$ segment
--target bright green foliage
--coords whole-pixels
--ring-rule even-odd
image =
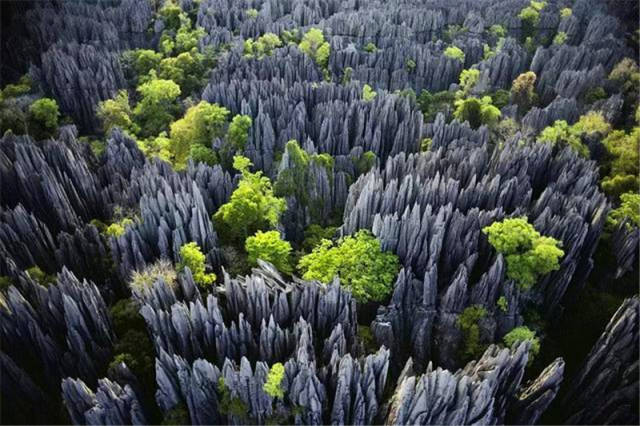
[[[425,138],[421,140],[420,150],[421,152],[425,152],[429,151],[431,147],[433,142],[432,138]]]
[[[416,67],[417,64],[416,63],[413,59],[409,58],[405,60],[405,66],[408,72],[412,72]]]
[[[255,41],[251,39],[245,40],[243,52],[246,57],[255,57],[260,58],[272,55],[274,49],[282,46],[283,44],[282,40],[274,33],[265,33],[265,34],[255,40]]]
[[[555,36],[553,40],[553,44],[560,45],[565,43],[567,39],[567,35],[566,32],[559,31]]]
[[[531,0],[530,3],[530,7],[531,7],[537,11],[541,11],[547,4],[546,1],[539,1]]]
[[[485,96],[480,99],[472,97],[455,101],[456,108],[453,116],[461,122],[468,121],[471,127],[476,128],[480,127],[482,125],[493,126],[500,120],[501,114],[500,110],[493,105],[490,96]]]
[[[236,396],[232,397],[229,389],[226,385],[223,377],[220,377],[218,383],[217,390],[219,403],[218,408],[221,414],[226,415],[232,415],[246,420],[249,409],[245,402],[240,398]]]
[[[494,136],[495,140],[499,144],[503,143],[514,136],[520,129],[519,125],[514,119],[510,118],[503,118],[492,130],[492,135]]]
[[[519,108],[521,114],[528,110],[536,102],[535,84],[537,77],[535,73],[531,71],[529,71],[519,75],[512,83],[511,94],[514,102]]]
[[[572,9],[570,8],[563,8],[562,10],[561,8],[560,14],[561,18],[565,19],[571,16],[572,14]]]
[[[253,235],[256,231],[272,228],[278,223],[280,216],[286,209],[286,203],[284,199],[275,197],[270,180],[266,177],[262,176],[262,172],[251,173],[248,168],[253,164],[245,157],[235,155],[233,167],[242,173],[242,177],[236,189],[232,194],[230,200],[219,209],[214,216],[218,233],[227,241],[239,243],[244,242],[248,235]]]
[[[47,287],[55,283],[56,279],[55,275],[50,275],[44,272],[39,266],[33,266],[25,270],[33,280],[34,280],[39,284],[45,287]]]
[[[507,33],[505,29],[502,25],[497,24],[493,24],[489,29],[489,33],[498,38],[502,38],[506,37]]]
[[[256,19],[258,15],[258,11],[256,9],[252,8],[245,11],[246,16],[250,19]]]
[[[561,243],[553,238],[542,236],[535,229],[525,218],[510,218],[483,228],[482,232],[488,236],[489,243],[499,252],[505,256],[507,264],[507,276],[515,281],[525,290],[531,288],[540,276],[559,269],[559,259],[565,254],[560,248]]]
[[[596,134],[606,135],[610,132],[611,126],[605,119],[601,112],[590,111],[586,114],[581,116],[578,121],[573,125],[572,130],[579,135],[587,135],[592,136]]]
[[[324,36],[321,30],[316,28],[311,28],[303,37],[299,45],[300,50],[301,50],[312,58],[321,68],[326,69],[328,65],[328,61],[330,53],[330,47],[329,43],[325,41]]]
[[[281,383],[284,377],[285,370],[283,364],[279,363],[274,363],[271,367],[269,372],[267,376],[267,379],[263,386],[263,390],[270,396],[275,399],[277,398],[284,399],[284,392],[281,386]]]
[[[235,115],[233,118],[229,126],[226,139],[233,147],[237,151],[243,151],[248,138],[252,123],[251,117],[244,115]]]
[[[350,67],[346,67],[343,72],[342,84],[344,85],[349,83],[351,81],[353,70],[354,69]]]
[[[126,90],[120,90],[114,98],[100,102],[97,107],[97,115],[103,124],[103,129],[105,133],[114,127],[118,127],[131,134],[136,134],[139,130],[138,126],[132,121],[132,111],[129,102],[128,94]]]
[[[247,253],[249,263],[254,266],[257,265],[257,258],[271,263],[280,271],[289,274],[293,272],[291,264],[290,254],[292,249],[289,242],[282,239],[278,231],[268,231],[266,232],[258,231],[255,235],[247,238],[245,245],[245,249]]]
[[[180,258],[181,260],[178,266],[178,270],[181,271],[187,266],[190,270],[196,283],[197,283],[203,287],[211,286],[216,280],[216,275],[212,273],[206,273],[206,266],[205,262],[206,258],[197,243],[191,242],[183,245],[180,249]]]
[[[309,254],[302,257],[299,262],[298,268],[303,274],[303,278],[307,280],[316,280],[326,283],[331,282],[335,275],[339,276],[342,285],[350,288],[355,298],[360,302],[377,301],[382,301],[391,293],[393,282],[399,268],[399,261],[395,254],[382,251],[380,242],[368,231],[360,230],[353,236],[343,237],[336,246],[330,240],[324,240]]]
[[[136,89],[142,97],[134,109],[134,116],[141,129],[141,135],[145,137],[157,134],[167,128],[178,108],[176,101],[181,92],[180,88],[174,81],[155,78],[141,85]]]
[[[470,69],[466,69],[461,72],[459,79],[459,90],[456,94],[457,97],[460,98],[468,96],[478,80],[481,72],[477,69],[472,68]]]
[[[281,38],[285,44],[290,45],[288,44],[293,44],[298,45],[301,39],[300,36],[298,28],[294,28],[290,30],[285,30],[281,32]]]
[[[377,95],[377,94],[368,84],[364,84],[363,89],[362,96],[363,100],[368,102],[373,100]]]
[[[423,113],[425,122],[433,122],[438,112],[452,108],[455,98],[455,92],[443,91],[433,94],[426,90],[422,90],[417,99],[417,102],[420,108]]]
[[[464,62],[465,58],[465,54],[464,53],[461,49],[456,46],[448,46],[444,51],[444,55],[452,59],[459,60],[460,62]]]
[[[178,169],[186,167],[187,159],[191,157],[196,161],[201,161],[212,165],[217,162],[215,154],[211,149],[211,143],[214,138],[223,136],[229,111],[225,108],[215,104],[210,104],[204,100],[187,110],[184,117],[172,123],[170,135],[171,143],[170,150],[172,154],[174,166]]]
[[[368,52],[369,53],[373,53],[377,51],[377,48],[375,44],[371,42],[368,42],[364,47],[364,51]]]
[[[165,259],[160,259],[155,262],[146,266],[140,271],[136,270],[132,272],[130,282],[129,284],[131,288],[142,289],[151,287],[158,279],[162,279],[165,283],[171,287],[175,286],[177,277],[176,271],[171,262]]]
[[[138,77],[146,76],[150,71],[156,69],[162,59],[162,54],[149,49],[134,49],[136,50],[127,51],[123,54],[125,62],[130,64]]]
[[[629,128],[634,125],[633,119],[638,107],[639,99],[638,94],[640,91],[640,69],[635,59],[625,58],[614,67],[609,76],[609,78],[617,87],[623,96],[624,101],[621,114],[625,119],[625,127]]]
[[[311,252],[313,248],[319,245],[323,239],[330,240],[333,238],[337,230],[337,227],[331,226],[324,228],[317,224],[313,224],[305,229],[304,235],[305,237],[302,243],[302,249],[307,253]]]
[[[110,237],[118,237],[124,234],[127,227],[133,224],[135,222],[129,218],[123,218],[122,220],[113,223],[108,226],[105,231],[105,234]]]
[[[584,94],[584,100],[586,104],[591,104],[599,100],[605,99],[607,97],[607,93],[603,87],[594,87],[587,90]]]
[[[478,358],[484,350],[484,345],[481,343],[479,321],[486,316],[487,312],[485,308],[480,305],[473,305],[468,307],[458,316],[457,323],[458,328],[462,331],[464,345],[461,352],[462,359],[466,361],[467,360]]]
[[[539,135],[537,140],[540,142],[547,142],[555,145],[559,143],[570,147],[584,157],[589,157],[589,149],[582,143],[580,138],[573,129],[573,128],[569,126],[567,122],[563,120],[556,120],[553,125],[545,128]]]
[[[629,227],[633,226],[640,227],[640,194],[634,193],[625,193],[620,196],[621,203],[619,207],[610,211],[607,220],[607,225],[610,229],[616,226],[623,220],[628,219],[627,226]]]
[[[58,121],[60,113],[57,103],[54,99],[46,98],[42,98],[33,102],[29,107],[29,111],[32,123],[34,124],[42,130],[42,135],[50,136],[54,133],[58,126]]]
[[[630,134],[620,130],[616,130],[611,133],[602,141],[612,159],[607,165],[608,174],[602,181],[602,188],[607,194],[618,197],[625,192],[637,192],[640,187],[639,170],[640,159],[639,155],[640,151],[640,128],[636,126]]]
[[[162,59],[157,68],[157,77],[164,79],[171,80],[179,85],[183,94],[188,94],[193,92],[200,88],[207,72],[207,58],[194,47],[190,50],[179,54],[177,56]]]
[[[503,313],[506,313],[508,309],[508,303],[505,297],[506,296],[500,296],[497,301],[497,305]]]
[[[508,333],[504,336],[503,340],[506,347],[511,348],[517,342],[530,341],[531,343],[529,355],[529,363],[531,363],[540,350],[540,340],[536,337],[536,333],[525,326],[521,326],[513,329]]]
[[[159,136],[155,138],[151,138],[137,141],[138,148],[148,157],[155,157],[171,164],[172,162],[173,156],[170,150],[172,140],[167,137],[166,132],[161,132]]]
[[[19,80],[17,84],[7,84],[4,89],[0,90],[0,102],[6,99],[20,96],[29,93],[31,90],[32,83],[30,78],[28,74],[24,74]]]

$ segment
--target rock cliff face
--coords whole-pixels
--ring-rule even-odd
[[[639,395],[638,362],[640,299],[634,297],[625,301],[615,314],[587,357],[583,366],[571,383],[568,393],[562,402],[567,424],[634,424],[638,422],[638,399]],[[597,400],[599,404],[593,404]]]
[[[607,209],[606,200],[597,187],[597,173],[593,163],[582,160],[569,150],[554,153],[548,144],[521,148],[514,141],[500,150],[488,151],[487,146],[464,143],[455,138],[444,147],[425,154],[399,155],[388,160],[384,168],[377,168],[362,176],[351,186],[345,209],[343,233],[350,234],[361,228],[369,228],[382,242],[383,248],[397,253],[405,267],[398,277],[390,305],[381,309],[373,327],[380,342],[394,349],[396,354],[407,353],[395,344],[397,340],[409,344],[416,362],[420,365],[433,358],[444,366],[454,366],[460,334],[455,324],[457,316],[469,305],[482,305],[490,314],[481,322],[486,341],[496,341],[510,329],[521,324],[524,305],[534,303],[545,315],[552,315],[559,306],[570,283],[581,284],[592,265],[593,246],[600,234]],[[505,276],[505,259],[493,252],[481,230],[489,224],[504,217],[527,215],[541,233],[562,240],[565,253],[559,269],[545,277],[539,285],[525,292]],[[433,129],[434,143],[440,145],[447,136],[456,137],[460,131]],[[507,299],[507,310],[497,309],[496,302],[501,295]],[[469,135],[482,142],[482,135]]]

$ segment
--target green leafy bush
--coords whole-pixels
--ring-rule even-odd
[[[136,122],[140,127],[140,135],[144,137],[155,135],[167,129],[178,109],[177,100],[181,92],[180,88],[176,83],[171,80],[153,78],[136,88],[141,97],[133,112]]]
[[[497,24],[493,24],[489,29],[488,32],[497,38],[502,38],[506,37],[507,33],[505,29],[502,25]]]
[[[232,120],[229,126],[226,139],[236,151],[243,151],[249,136],[249,131],[252,125],[252,118],[246,115],[235,115]]]
[[[272,56],[273,50],[283,45],[282,41],[276,34],[268,32],[261,36],[255,40],[249,39],[244,41],[243,54],[247,57],[263,58],[265,56]]]
[[[519,108],[519,112],[522,114],[533,106],[536,101],[535,84],[537,77],[535,73],[531,71],[529,71],[519,75],[512,83],[511,94],[513,101]]]
[[[573,130],[565,120],[556,120],[553,125],[545,128],[539,135],[537,139],[540,142],[547,142],[554,145],[559,144],[567,145],[584,157],[589,157],[589,150],[581,141],[580,137]]]
[[[190,270],[196,283],[197,283],[203,287],[207,287],[213,284],[216,279],[216,275],[212,273],[206,273],[206,266],[205,262],[206,258],[197,243],[191,242],[183,245],[180,249],[180,258],[181,260],[178,266],[178,270],[181,271],[187,266]]]
[[[640,171],[639,167],[640,161],[639,155],[640,151],[640,128],[636,127],[630,134],[620,130],[616,130],[612,132],[603,140],[603,144],[607,150],[610,159],[605,165],[607,174],[602,181],[602,187],[605,192],[613,197],[617,197],[626,192],[637,192],[640,188]]]
[[[113,223],[108,226],[105,230],[105,235],[112,237],[119,237],[125,233],[127,227],[133,224],[135,222],[130,218],[124,218],[121,220]]]
[[[431,147],[433,142],[432,138],[423,138],[420,145],[420,150],[421,152],[425,152],[429,151]]]
[[[319,245],[323,239],[330,240],[333,238],[337,231],[337,227],[333,226],[323,227],[319,225],[315,224],[311,224],[305,229],[304,236],[305,237],[302,243],[302,249],[307,253],[311,252],[313,248]]]
[[[455,95],[460,98],[465,97],[469,95],[471,91],[478,81],[480,74],[480,70],[473,68],[469,69],[466,69],[461,72],[459,79],[459,90]]]
[[[30,131],[36,138],[44,138],[53,136],[58,126],[58,122],[60,114],[57,103],[54,99],[46,98],[42,98],[35,101],[29,106],[30,122]]]
[[[311,28],[303,37],[299,45],[300,50],[311,57],[321,68],[326,69],[328,65],[328,61],[330,53],[330,47],[329,43],[325,41],[324,36],[321,30],[316,28]]]
[[[314,248],[312,252],[302,257],[299,262],[298,267],[306,280],[317,280],[324,283],[330,283],[336,275],[340,278],[341,284],[351,289],[354,296],[359,302],[382,301],[391,293],[394,280],[399,268],[399,261],[395,254],[382,251],[380,242],[368,231],[360,230],[353,236],[344,237],[335,246],[330,240],[321,240],[320,245]]]
[[[444,55],[448,57],[449,58],[457,60],[461,62],[465,62],[465,55],[463,51],[459,48],[456,46],[448,46],[444,51]]]
[[[426,90],[422,90],[417,99],[418,105],[424,116],[424,122],[433,122],[438,112],[444,111],[452,108],[455,100],[455,92],[443,91],[433,94]]]
[[[377,95],[377,94],[368,84],[364,84],[363,89],[362,96],[363,100],[368,102],[373,100]]]
[[[259,231],[254,235],[247,238],[245,245],[245,249],[248,255],[248,260],[251,265],[257,265],[257,258],[271,263],[280,271],[289,274],[293,273],[290,256],[292,248],[289,242],[282,239],[278,231],[269,231],[265,232]]]
[[[584,100],[586,104],[591,104],[599,100],[606,99],[607,97],[607,93],[603,87],[594,87],[587,90],[584,94]]]
[[[238,186],[232,194],[230,200],[219,209],[214,216],[218,232],[223,239],[230,242],[243,243],[248,235],[253,235],[256,231],[273,228],[278,223],[280,216],[286,209],[286,204],[285,200],[274,195],[271,182],[267,177],[262,176],[262,172],[250,173],[249,168],[252,164],[247,158],[240,156],[235,156],[233,165],[242,175]]]
[[[223,137],[229,112],[227,109],[216,104],[211,104],[205,101],[201,101],[197,105],[190,107],[182,118],[172,123],[170,135],[171,143],[169,149],[172,155],[173,164],[176,169],[184,169],[189,158],[212,165],[217,162],[217,158],[211,147],[211,143],[215,137]]]
[[[371,42],[368,42],[364,47],[364,51],[368,52],[369,53],[373,53],[377,51],[377,48],[375,44]]]
[[[565,19],[571,16],[572,14],[572,9],[570,8],[564,7],[566,8],[561,9],[560,14],[561,18],[564,19]]]
[[[120,90],[113,99],[110,99],[100,102],[97,107],[97,116],[101,121],[103,125],[103,131],[106,133],[114,127],[118,127],[131,134],[135,134],[139,132],[139,128],[132,120],[132,111],[129,102],[129,98],[126,90]]]
[[[553,44],[560,45],[565,43],[568,37],[567,36],[566,32],[559,31],[555,36],[553,40]]]
[[[263,386],[263,390],[270,396],[275,399],[277,398],[284,399],[284,392],[281,386],[281,383],[284,377],[285,370],[283,364],[279,363],[274,363],[271,367],[267,376],[267,379]]]
[[[221,413],[225,415],[232,415],[243,419],[247,419],[247,414],[249,409],[245,402],[237,396],[236,397],[232,396],[230,390],[226,385],[223,377],[220,377],[218,383],[217,390],[219,403],[218,407]]]
[[[480,357],[485,348],[481,341],[479,321],[486,316],[487,312],[485,308],[480,305],[473,305],[466,308],[457,318],[457,327],[461,330],[463,337],[463,346],[461,352],[461,357],[463,361],[474,359]]]
[[[157,280],[162,279],[169,287],[174,287],[177,281],[177,273],[172,263],[165,259],[160,259],[149,265],[147,265],[140,271],[136,270],[132,272],[129,285],[133,288],[142,289],[151,287]]]
[[[33,280],[34,280],[39,284],[45,287],[48,287],[56,282],[56,276],[45,273],[39,266],[33,266],[25,270]]]
[[[531,343],[529,354],[529,365],[540,351],[540,344],[539,340],[536,336],[536,333],[525,326],[521,326],[513,329],[508,333],[504,336],[503,340],[506,347],[511,348],[517,342],[530,341]]]
[[[246,9],[245,15],[250,19],[256,19],[258,16],[258,12],[256,9],[252,8],[247,10]]]
[[[607,218],[607,225],[610,229],[616,226],[625,219],[628,220],[627,225],[629,227],[635,226],[640,228],[640,194],[634,193],[625,193],[620,196],[621,202],[620,206],[615,209],[611,210]]]
[[[506,296],[500,296],[498,299],[496,304],[503,313],[506,313],[508,309],[508,303],[505,297]]]
[[[369,171],[376,163],[377,158],[374,152],[370,151],[365,151],[361,156],[361,157],[356,160],[355,164],[356,172],[359,174],[363,174]]]
[[[544,236],[537,232],[533,226],[527,222],[526,218],[509,218],[499,222],[495,222],[489,226],[483,228],[482,232],[488,236],[489,243],[499,252],[505,256],[507,264],[507,276],[517,282],[520,287],[526,290],[532,287],[539,277],[559,269],[559,259],[565,254],[560,248],[561,243],[553,238]]]
[[[493,105],[490,96],[485,96],[480,99],[472,97],[455,101],[456,108],[454,112],[454,117],[462,122],[467,121],[472,128],[477,128],[482,125],[493,126],[500,120],[501,114],[500,110]]]
[[[572,129],[576,134],[592,136],[598,134],[605,136],[611,131],[611,126],[605,119],[601,112],[589,111],[589,112],[581,116],[578,121],[573,125]]]

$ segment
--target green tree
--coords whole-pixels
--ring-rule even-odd
[[[542,2],[534,2],[532,1],[530,6],[523,8],[520,12],[518,16],[521,21],[523,38],[532,37],[534,36],[536,27],[538,24],[540,19],[539,12],[541,8],[535,7]]]
[[[621,202],[620,206],[618,208],[611,210],[607,218],[607,227],[611,229],[616,226],[622,221],[626,219],[628,220],[627,225],[629,227],[635,226],[640,228],[640,194],[634,193],[625,193],[620,196]]]
[[[562,9],[561,8],[560,15],[562,19],[565,19],[571,16],[572,14],[572,9],[567,7],[566,7]]]
[[[56,276],[45,273],[40,267],[35,265],[25,270],[31,278],[44,287],[48,287],[56,282]]]
[[[156,69],[162,59],[162,54],[148,49],[135,49],[123,53],[123,58],[125,63],[132,68],[138,78],[148,75],[150,71]]]
[[[29,107],[30,121],[30,129],[36,138],[44,138],[53,136],[58,126],[58,121],[60,113],[57,103],[54,99],[46,98],[42,98],[33,102]]]
[[[499,252],[505,256],[507,264],[507,276],[515,281],[525,290],[531,288],[536,282],[539,277],[559,269],[559,259],[565,254],[560,248],[561,243],[553,238],[540,235],[531,224],[527,222],[526,218],[509,218],[499,222],[495,222],[489,226],[483,228],[482,232],[488,236],[489,243]]]
[[[497,38],[502,38],[506,37],[507,33],[505,29],[502,25],[497,24],[493,24],[489,29],[489,33],[496,37]]]
[[[592,136],[599,134],[603,136],[607,135],[611,130],[611,126],[605,119],[601,112],[589,111],[588,113],[581,116],[578,121],[573,125],[572,129],[575,134]]]
[[[540,350],[540,340],[536,337],[536,333],[525,326],[521,326],[513,329],[508,333],[504,336],[503,340],[506,347],[511,348],[517,342],[530,341],[531,343],[529,354],[529,365],[538,354]]]
[[[463,51],[459,48],[456,46],[448,46],[444,51],[444,55],[449,58],[457,60],[461,62],[465,62],[465,55]]]
[[[505,296],[500,296],[497,301],[496,303],[497,305],[503,313],[506,313],[508,309],[508,304],[507,300]]]
[[[119,237],[125,233],[127,227],[135,223],[132,219],[128,218],[124,218],[121,220],[113,223],[108,226],[105,230],[105,235],[112,237]]]
[[[565,43],[568,37],[566,33],[566,32],[559,31],[555,36],[553,40],[553,44],[560,45]]]
[[[377,51],[377,48],[375,44],[371,42],[368,42],[364,47],[364,51],[368,52],[369,53],[373,53]]]
[[[485,308],[480,305],[473,305],[464,309],[464,311],[457,317],[457,327],[461,330],[463,337],[463,347],[461,351],[461,356],[463,360],[466,361],[480,357],[485,348],[481,341],[479,321],[486,316],[487,312]]]
[[[289,242],[281,239],[279,231],[269,231],[265,232],[259,231],[254,235],[247,238],[245,245],[245,249],[248,255],[248,260],[251,265],[257,265],[257,259],[261,259],[268,262],[272,263],[278,270],[287,274],[292,274],[292,269],[290,256],[292,248]]]
[[[246,10],[245,13],[248,19],[256,19],[258,16],[258,12],[256,9],[252,8]]]
[[[322,227],[316,224],[311,224],[305,229],[304,234],[304,239],[302,243],[302,249],[307,253],[311,252],[313,248],[319,245],[323,239],[329,240],[333,238],[338,228],[334,226]]]
[[[278,223],[280,216],[286,209],[286,203],[284,199],[274,196],[270,180],[266,177],[262,176],[262,172],[251,173],[248,168],[253,164],[245,157],[235,155],[233,165],[235,169],[241,172],[242,176],[237,187],[232,194],[230,200],[219,209],[214,216],[218,232],[222,238],[230,242],[240,243],[244,242],[248,235],[252,235],[258,231],[273,228]]]
[[[639,167],[640,161],[640,128],[636,126],[631,133],[626,133],[621,130],[616,130],[612,132],[603,140],[603,144],[607,150],[610,159],[603,168],[607,170],[607,174],[602,181],[602,187],[605,192],[613,197],[617,197],[626,192],[637,192],[640,188],[640,171]]]
[[[181,271],[187,266],[190,270],[196,283],[205,288],[213,284],[216,279],[216,275],[212,273],[206,273],[206,263],[205,265],[206,258],[197,243],[191,242],[183,245],[180,249],[180,262],[178,266],[178,270]]]
[[[133,111],[134,116],[141,129],[140,134],[144,137],[155,135],[168,128],[169,123],[173,120],[174,115],[178,110],[177,99],[181,93],[180,87],[176,83],[171,80],[153,78],[136,88],[139,93],[141,98]]]
[[[452,108],[455,100],[455,92],[443,91],[433,94],[426,90],[422,90],[417,99],[418,105],[424,116],[424,122],[433,122],[438,112],[448,110]]]
[[[246,115],[235,115],[232,120],[229,126],[226,139],[236,153],[244,150],[252,124],[252,118]]]
[[[321,240],[320,245],[313,249],[311,253],[304,256],[299,261],[298,268],[305,280],[317,280],[324,283],[330,283],[336,274],[340,279],[342,285],[350,289],[355,298],[360,302],[377,301],[382,301],[391,293],[394,280],[399,268],[399,261],[395,254],[382,251],[380,242],[368,231],[360,230],[353,236],[344,237],[335,246],[330,240]]]
[[[466,69],[461,72],[459,79],[459,90],[456,94],[457,98],[462,98],[468,96],[475,85],[478,81],[481,72],[477,69],[472,68],[470,69]]]
[[[267,376],[267,379],[263,386],[263,390],[270,396],[275,399],[277,398],[284,399],[284,392],[281,386],[281,383],[284,377],[285,371],[283,364],[279,363],[274,363],[271,367],[269,372]]]
[[[568,146],[570,147],[584,157],[589,157],[589,149],[582,143],[580,138],[573,129],[569,126],[567,122],[563,120],[556,120],[553,125],[545,128],[539,135],[537,139],[540,142],[547,142],[553,145],[559,144]]]
[[[524,114],[524,112],[531,108],[536,101],[537,96],[535,92],[535,84],[537,77],[533,71],[529,71],[519,75],[512,83],[511,94],[514,103],[518,105],[520,114]]]
[[[172,123],[170,135],[171,143],[170,150],[172,154],[174,166],[178,169],[183,169],[186,165],[188,158],[192,157],[195,161],[200,161],[215,165],[217,161],[215,154],[211,149],[211,144],[214,138],[223,137],[229,113],[227,109],[216,104],[211,104],[205,101],[201,101],[197,105],[190,107],[182,118]]]
[[[255,40],[249,39],[244,42],[244,47],[243,52],[246,57],[255,57],[260,58],[272,55],[273,50],[283,45],[282,41],[276,34],[268,32],[261,36]]]
[[[303,37],[299,45],[300,50],[311,57],[321,68],[326,69],[328,65],[328,61],[330,53],[330,47],[329,43],[325,41],[324,36],[321,30],[316,28],[311,28]]]
[[[128,94],[126,90],[120,90],[113,99],[110,99],[100,102],[97,107],[97,117],[103,122],[103,130],[106,133],[114,127],[118,127],[131,134],[135,134],[139,131],[139,127],[132,121],[132,111],[129,102]]]
[[[454,117],[462,122],[467,121],[472,128],[477,128],[482,125],[493,126],[500,120],[501,114],[500,110],[493,105],[489,96],[485,96],[480,99],[472,97],[455,101],[456,108],[454,112]]]
[[[377,93],[367,84],[366,83],[363,87],[362,96],[363,100],[367,102],[372,101],[377,95]]]

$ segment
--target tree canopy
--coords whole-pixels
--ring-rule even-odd
[[[325,283],[331,282],[335,276],[339,276],[342,285],[350,288],[355,298],[360,302],[377,301],[382,301],[391,293],[394,280],[399,268],[399,261],[395,254],[382,251],[381,244],[369,231],[360,230],[355,235],[344,237],[335,244],[328,240],[321,240],[320,244],[314,248],[312,252],[302,257],[299,262],[298,267],[304,279],[315,280]]]
[[[245,241],[246,237],[255,233],[259,230],[271,229],[278,223],[280,216],[286,209],[286,203],[284,199],[275,196],[269,178],[262,176],[262,172],[251,173],[248,168],[253,164],[244,156],[235,156],[233,166],[236,170],[240,171],[242,175],[237,187],[231,196],[230,201],[221,206],[214,216],[218,232],[222,237],[230,242],[240,243]]]
[[[559,259],[565,254],[560,248],[561,243],[553,238],[543,236],[524,218],[510,218],[499,222],[495,222],[489,226],[485,227],[482,232],[488,236],[489,243],[499,252],[505,256],[507,264],[507,276],[515,281],[524,289],[529,289],[534,285],[539,277],[559,269]]]
[[[268,231],[266,232],[258,231],[255,235],[248,237],[245,243],[245,249],[247,253],[249,263],[254,266],[257,265],[257,260],[260,259],[271,263],[280,271],[289,274],[293,272],[290,257],[292,248],[288,241],[282,239],[278,231]]]
[[[180,248],[180,262],[177,270],[182,271],[185,267],[189,268],[193,276],[195,282],[204,287],[210,286],[216,281],[216,274],[206,272],[206,258],[197,243],[191,242],[184,245]]]

